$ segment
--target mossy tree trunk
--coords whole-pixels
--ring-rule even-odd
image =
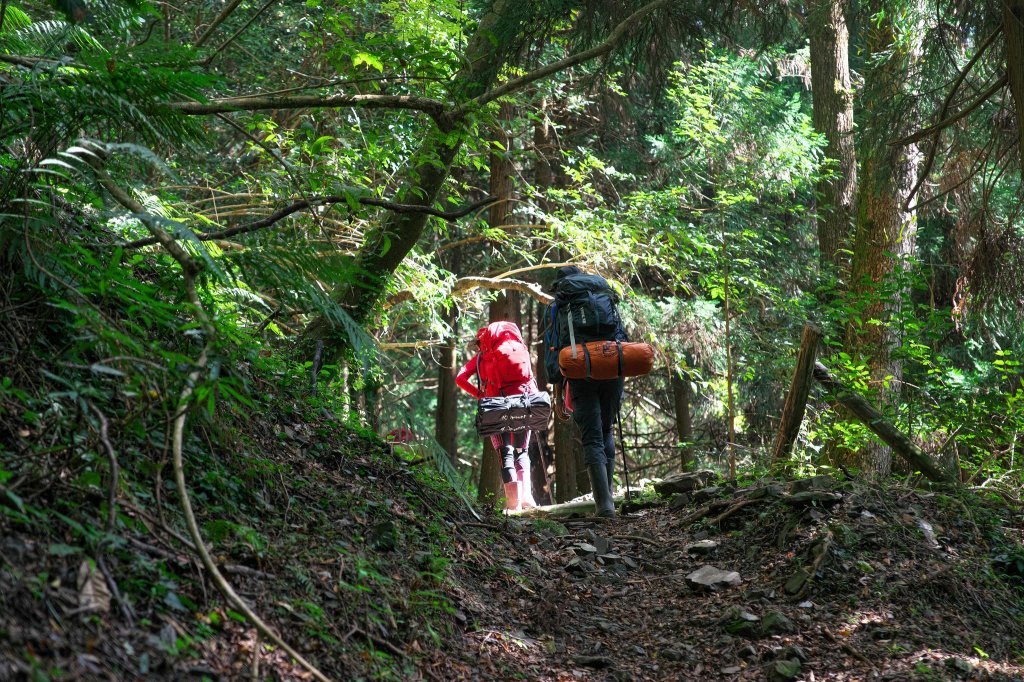
[[[820,200],[818,208],[817,230],[821,264],[842,268],[844,262],[843,249],[849,246],[857,177],[856,156],[853,133],[853,93],[849,63],[849,33],[844,12],[846,3],[842,0],[815,0],[810,3],[807,27],[810,38],[811,72],[814,128],[826,139],[825,155],[835,164],[833,176],[818,181],[817,189]]]
[[[908,197],[916,181],[921,154],[915,144],[892,144],[913,130],[918,122],[911,95],[914,66],[920,55],[920,27],[910,28],[912,36],[898,36],[890,1],[874,0],[864,5],[865,17],[880,17],[868,25],[866,45],[867,59],[859,122],[862,133],[859,155],[862,160],[857,203],[857,221],[850,281],[851,301],[860,308],[859,322],[848,329],[847,344],[850,354],[868,364],[873,387],[878,391],[881,404],[895,405],[899,399],[903,373],[902,362],[892,352],[902,341],[899,318],[910,292],[898,282],[916,251],[917,221],[915,207]],[[851,463],[871,475],[886,476],[891,472],[892,454],[888,447],[875,443],[860,452]]]

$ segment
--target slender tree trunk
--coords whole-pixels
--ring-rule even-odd
[[[548,467],[553,461],[553,452],[548,442],[550,429],[534,433],[531,439],[531,473],[535,500],[540,506],[552,503],[551,486],[548,477]],[[545,307],[531,300],[529,308],[532,314],[529,323],[533,331],[531,338],[533,342],[530,347],[532,351],[537,350],[536,359],[534,364],[537,383],[541,390],[546,390],[548,382],[545,368],[542,337],[543,333]]]
[[[691,408],[692,398],[691,379],[688,371],[670,368],[670,382],[673,394],[674,409],[676,418],[676,429],[678,441],[683,444],[680,449],[680,471],[689,471],[693,470],[693,457],[692,448],[689,444],[692,440],[692,421]]]
[[[818,182],[819,208],[817,226],[821,266],[833,265],[841,269],[845,260],[841,251],[849,246],[856,186],[856,157],[853,134],[853,94],[848,57],[849,37],[844,11],[845,0],[812,0],[807,23],[810,45],[814,128],[827,139],[826,156],[835,163],[833,176]]]
[[[916,145],[892,145],[892,141],[903,137],[917,125],[917,112],[907,103],[913,65],[920,55],[920,45],[898,42],[887,1],[875,0],[865,7],[866,16],[883,16],[880,22],[869,27],[867,41],[868,63],[862,97],[862,139],[859,155],[862,160],[862,173],[858,189],[856,234],[851,273],[851,293],[854,301],[862,305],[859,319],[879,321],[849,329],[847,345],[854,357],[860,358],[869,365],[873,385],[880,389],[881,403],[893,405],[898,402],[902,378],[902,362],[892,356],[892,350],[902,342],[899,326],[900,312],[909,292],[894,282],[905,270],[909,259],[915,254],[917,225],[915,206],[903,209],[917,177],[920,155]],[[873,444],[861,452],[854,465],[877,476],[886,476],[891,472],[892,453],[889,447]]]
[[[364,390],[366,412],[369,430],[379,435],[381,434],[381,385],[375,381],[368,382]]]
[[[569,501],[590,490],[589,476],[583,463],[583,456],[581,436],[573,418],[563,421],[556,418],[554,426],[555,480],[555,500],[560,503]]]
[[[1008,84],[1015,106],[1018,140],[1018,149],[1021,177],[1024,182],[1024,0],[1003,0],[1003,30],[1006,46],[1006,57]]]
[[[358,378],[361,371],[361,368],[353,362],[345,362],[348,369],[349,420],[358,425],[364,424],[365,405],[364,394],[357,386],[359,382]]]
[[[453,307],[448,316],[448,321],[452,334],[446,339],[446,344],[441,348],[438,371],[437,405],[435,419],[435,441],[444,449],[453,465],[457,465],[457,401],[458,389],[455,382],[455,377],[459,368],[458,359],[458,311]]]

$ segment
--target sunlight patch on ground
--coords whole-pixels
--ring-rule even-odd
[[[507,653],[511,653],[514,649],[527,650],[541,646],[539,641],[526,635],[521,631],[507,631],[491,629],[486,629],[466,634],[468,638],[480,640],[481,646],[489,644],[497,645]]]

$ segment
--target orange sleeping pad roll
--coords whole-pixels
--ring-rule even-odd
[[[574,379],[585,379],[604,380],[622,377],[645,375],[653,369],[654,349],[650,344],[639,342],[598,341],[576,345],[576,358],[572,357],[573,348],[569,346],[559,352],[559,366],[564,377]]]

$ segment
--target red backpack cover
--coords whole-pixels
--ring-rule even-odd
[[[477,367],[483,386],[488,386],[490,390],[485,389],[490,396],[495,394],[494,387],[498,387],[501,393],[505,388],[516,393],[521,386],[530,382],[533,376],[531,359],[529,350],[525,344],[518,326],[511,322],[499,321],[479,330],[477,336],[480,343],[480,354]]]

